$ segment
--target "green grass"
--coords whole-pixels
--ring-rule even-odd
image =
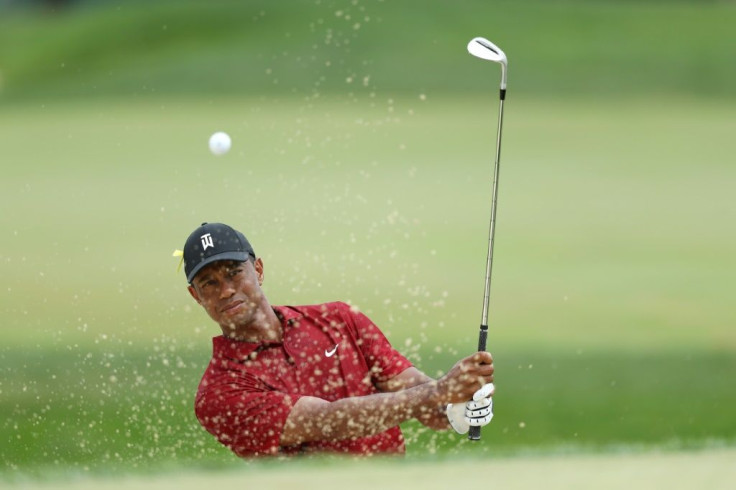
[[[287,4],[262,0],[197,2],[179,0],[152,2],[89,2],[56,15],[6,10],[0,18],[0,101],[43,100],[58,96],[84,98],[123,94],[132,96],[190,94],[210,97],[215,93],[323,95],[336,92],[359,94],[430,94],[479,91],[495,86],[494,71],[465,53],[465,45],[473,36],[485,36],[497,42],[510,56],[510,89],[517,93],[551,94],[691,94],[733,97],[736,93],[736,66],[733,62],[731,26],[736,22],[736,10],[732,2],[704,2],[528,1],[524,2],[467,0],[460,3],[436,2],[419,10],[413,1],[292,1]]]

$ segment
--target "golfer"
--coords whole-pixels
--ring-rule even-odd
[[[264,265],[243,234],[222,223],[204,223],[189,236],[184,247],[183,257],[189,292],[222,330],[222,335],[213,338],[213,355],[199,386],[195,402],[195,413],[203,427],[238,456],[245,457],[323,452],[368,455],[405,453],[405,445],[399,424],[412,418],[435,430],[454,429],[460,433],[467,432],[470,425],[484,426],[492,419],[493,363],[490,353],[480,352],[460,360],[443,376],[436,380],[424,374],[393,348],[377,326],[355,308],[340,302],[306,306],[272,306],[261,289],[264,279]]]

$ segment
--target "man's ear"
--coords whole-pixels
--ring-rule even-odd
[[[188,289],[188,290],[190,294],[194,299],[197,303],[201,305],[201,301],[197,292],[193,286],[189,284]]]
[[[253,263],[255,270],[256,270],[259,286],[263,284],[264,276],[264,267],[261,258],[256,258]]]

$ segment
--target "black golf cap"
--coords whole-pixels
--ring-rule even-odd
[[[183,256],[187,280],[190,284],[196,275],[203,267],[213,262],[223,260],[233,260],[241,262],[246,261],[249,257],[256,258],[254,250],[244,235],[240,232],[227,225],[220,223],[204,223],[191,233],[187,239],[184,247]]]

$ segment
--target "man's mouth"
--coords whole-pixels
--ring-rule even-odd
[[[243,301],[237,300],[226,305],[220,310],[221,312],[226,314],[234,312],[238,310],[244,303]]]

